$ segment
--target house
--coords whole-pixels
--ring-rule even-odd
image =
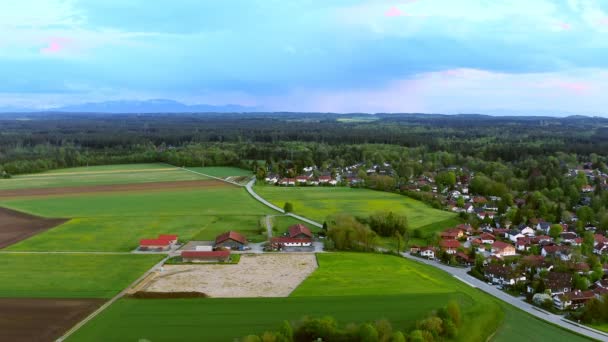
[[[318,178],[318,182],[321,184],[329,184],[331,180],[332,182],[332,177],[330,176],[319,176]]]
[[[295,178],[284,178],[279,181],[279,185],[286,186],[292,186],[296,184],[296,182]]]
[[[471,203],[468,203],[464,205],[464,210],[465,212],[470,214],[474,212],[475,208],[474,207]]]
[[[178,236],[169,234],[161,234],[155,239],[140,239],[139,250],[142,251],[164,251],[168,250],[175,245],[178,241]]]
[[[434,247],[428,246],[429,247],[424,247],[420,249],[420,254],[423,258],[424,257],[431,259],[434,259],[435,257],[435,251]]]
[[[500,241],[495,241],[492,245],[491,251],[494,256],[500,257],[511,256],[516,255],[516,251],[515,247],[507,243]]]
[[[312,246],[312,240],[309,238],[301,238],[281,237],[273,237],[270,242],[273,249],[281,249],[285,247],[308,247]]]
[[[561,310],[572,309],[577,309],[585,305],[587,301],[595,298],[595,293],[590,290],[584,291],[577,290],[565,293],[554,296],[554,303],[555,307]]]
[[[455,256],[456,261],[464,265],[471,265],[475,262],[468,255],[462,252],[457,252]]]
[[[270,174],[265,177],[265,182],[269,184],[276,184],[279,180],[279,176],[276,174]]]
[[[182,251],[181,253],[182,261],[187,262],[193,262],[197,263],[199,262],[203,263],[204,262],[227,262],[230,258],[230,251],[226,250],[218,251],[194,251],[191,250],[187,251]]]
[[[302,224],[296,224],[291,226],[290,226],[288,230],[289,236],[291,238],[305,238],[312,239],[313,235],[309,228],[308,228]]]
[[[518,238],[516,244],[516,249],[519,251],[525,251],[529,250],[531,243],[531,241],[529,237],[521,237],[523,238]]]
[[[571,252],[569,247],[568,246],[564,246],[548,245],[549,246],[544,246],[541,250],[541,255],[544,257],[559,257],[561,260],[566,261],[570,260],[571,256]]]
[[[571,244],[575,243],[576,238],[578,237],[576,233],[572,232],[562,232],[560,235],[561,238],[563,242]]]
[[[443,250],[448,254],[456,254],[457,250],[460,246],[460,242],[456,240],[441,240],[440,242],[440,246],[442,250]]]
[[[519,233],[524,235],[527,236],[534,236],[535,234],[535,230],[532,228],[528,226],[524,226],[519,228]]]
[[[494,284],[509,286],[515,285],[517,282],[521,282],[526,280],[526,276],[517,272],[511,267],[497,264],[489,264],[484,269],[484,275],[488,280]]]
[[[215,242],[215,248],[225,248],[235,250],[242,250],[247,244],[247,240],[244,236],[237,232],[233,231],[228,232],[224,233],[217,236]]]
[[[300,175],[295,178],[296,183],[299,184],[306,184],[309,179],[309,177],[304,175]]]
[[[464,234],[463,230],[456,228],[451,228],[444,231],[440,234],[441,239],[446,240],[456,240],[461,238],[465,235]]]
[[[520,230],[512,229],[507,232],[505,237],[515,243],[516,242],[518,238],[524,237],[526,236],[519,231]]]
[[[599,243],[594,246],[594,253],[599,255],[606,254],[608,253],[608,245],[604,243]]]
[[[416,245],[412,245],[410,248],[410,254],[419,254],[421,250],[421,247]]]
[[[542,230],[545,234],[548,234],[551,226],[551,223],[542,221],[536,225],[536,229],[538,230]]]
[[[481,233],[480,239],[482,244],[493,244],[496,240],[495,236],[491,234],[487,233],[483,233],[482,235]]]
[[[550,290],[552,296],[569,292],[572,290],[572,276],[570,273],[558,272],[549,272],[546,277],[545,281],[546,288]]]

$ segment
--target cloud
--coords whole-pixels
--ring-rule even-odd
[[[65,51],[72,42],[70,39],[62,37],[56,37],[50,39],[47,46],[40,49],[41,54],[51,55],[58,54]]]
[[[565,31],[569,31],[572,30],[572,25],[568,23],[564,22],[559,22],[557,26],[561,29]]]
[[[391,7],[390,9],[385,12],[385,16],[388,17],[398,17],[404,15],[404,14],[399,8],[395,7]]]

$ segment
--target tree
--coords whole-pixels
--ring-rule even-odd
[[[293,342],[293,329],[291,325],[288,321],[284,321],[281,326],[280,330],[279,331],[280,335],[282,335],[285,341],[286,342]]]
[[[403,241],[403,238],[401,234],[397,231],[394,234],[396,242],[397,242],[397,253],[400,253],[401,249],[401,245]]]
[[[390,211],[385,211],[383,212],[377,212],[369,217],[369,224],[371,229],[381,236],[388,237],[394,236],[395,232],[399,232],[401,235],[405,234],[408,228],[407,217],[403,215],[397,214]]]
[[[391,340],[391,342],[406,342],[406,340],[404,334],[400,331],[394,332]]]
[[[454,324],[458,327],[461,325],[461,310],[459,305],[457,301],[452,300],[448,302],[447,307],[446,309],[449,317]]]
[[[382,320],[379,320],[374,323],[374,327],[377,332],[378,337],[378,341],[383,342],[390,342],[393,334],[393,329],[391,324],[388,320],[384,319],[380,319]]]
[[[549,234],[552,238],[557,239],[563,231],[563,227],[559,224],[552,224],[549,230]]]
[[[285,203],[283,208],[286,213],[290,213],[293,212],[293,204],[290,202],[285,202]]]
[[[378,332],[376,330],[371,324],[368,323],[364,324],[360,327],[359,335],[360,339],[361,342],[378,342],[379,340]]]

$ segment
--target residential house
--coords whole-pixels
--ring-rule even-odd
[[[276,184],[279,180],[279,176],[276,174],[268,174],[265,178],[265,182],[269,184]]]
[[[503,257],[516,255],[516,251],[515,247],[510,244],[500,241],[495,241],[492,245],[491,251],[493,256],[494,255],[501,258]]]
[[[456,240],[461,238],[464,236],[464,232],[460,229],[456,228],[451,228],[444,231],[440,234],[441,239],[446,240]]]
[[[312,240],[309,238],[303,238],[281,237],[272,237],[271,240],[271,245],[273,249],[281,249],[285,247],[308,247],[312,246]]]
[[[576,290],[574,291],[565,293],[557,295],[553,298],[555,307],[561,310],[572,309],[577,309],[585,305],[588,301],[592,299],[596,296],[594,292],[590,290],[584,291]]]
[[[279,185],[286,186],[293,186],[297,183],[296,182],[295,178],[284,178],[279,181]]]
[[[570,292],[572,289],[572,274],[563,272],[549,272],[546,277],[544,281],[547,289],[549,289],[552,296],[556,295]]]
[[[514,243],[516,242],[518,238],[525,237],[525,235],[520,232],[520,231],[516,229],[512,229],[507,232],[505,237],[507,238]]]
[[[456,254],[457,250],[460,246],[460,242],[456,240],[441,240],[440,242],[440,246],[442,250],[449,254]]]
[[[482,244],[493,244],[496,240],[495,236],[491,234],[487,233],[484,233],[480,235],[479,239],[480,239]]]
[[[517,284],[515,283],[526,281],[526,276],[518,272],[517,272],[511,267],[498,264],[489,264],[484,269],[484,275],[491,283],[507,286],[511,286]]]
[[[155,239],[140,239],[139,250],[142,251],[165,251],[171,249],[178,241],[178,235],[161,234]]]
[[[431,259],[434,259],[435,257],[435,248],[431,246],[427,246],[429,247],[424,247],[420,249],[420,254],[423,258],[424,257]]]
[[[297,224],[290,226],[288,229],[289,237],[292,238],[305,238],[312,239],[313,235],[310,229],[302,224]]]
[[[237,232],[233,231],[228,232],[224,233],[217,236],[215,242],[215,248],[225,248],[235,250],[242,250],[247,244],[247,240],[244,236]]]
[[[543,246],[541,250],[541,255],[544,257],[558,257],[562,260],[565,261],[569,261],[571,258],[571,251],[569,247],[568,246],[546,245],[548,246]]]

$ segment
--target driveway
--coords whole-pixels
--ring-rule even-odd
[[[459,280],[470,286],[478,288],[487,293],[524,311],[538,318],[596,340],[604,341],[608,341],[608,334],[566,320],[561,316],[543,311],[522,300],[507,294],[497,288],[467,274],[470,268],[457,268],[448,266],[435,261],[420,258],[412,256],[406,253],[400,253],[403,257],[438,268],[450,274]]]

